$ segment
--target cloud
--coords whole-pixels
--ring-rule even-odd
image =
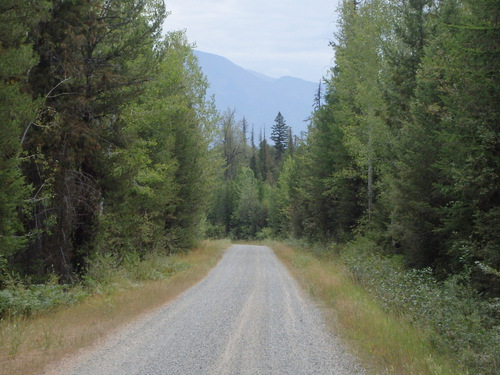
[[[332,39],[336,21],[336,1],[318,0],[309,0],[306,5],[303,0],[275,0],[271,2],[265,0],[166,0],[166,7],[172,14],[166,19],[165,30],[187,29],[187,35],[190,41],[195,43],[200,50],[221,55],[244,67],[272,76],[292,75],[301,78],[317,81],[326,73],[325,67],[330,66],[333,53],[327,42]]]

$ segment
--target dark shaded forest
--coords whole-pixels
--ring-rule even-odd
[[[440,278],[467,271],[477,290],[496,298],[500,295],[499,90],[498,1],[345,1],[340,8],[339,31],[330,42],[337,61],[330,74],[317,89],[307,134],[294,136],[281,113],[276,114],[270,135],[256,134],[251,124],[235,118],[232,109],[219,115],[205,93],[206,81],[182,32],[160,35],[167,14],[163,1],[95,1],[6,1],[2,3],[1,87],[2,103],[0,251],[2,270],[42,278],[53,271],[68,281],[85,272],[86,259],[96,252],[109,252],[119,256],[131,251],[141,253],[159,249],[170,253],[191,246],[197,238],[229,236],[236,238],[294,237],[316,242],[348,242],[356,236],[368,236],[385,255],[401,255],[407,267],[431,267]]]
[[[132,251],[140,255],[153,251],[173,252],[190,247],[201,234],[202,219],[209,200],[211,181],[215,175],[217,160],[215,152],[209,149],[216,125],[216,113],[211,102],[205,98],[206,81],[182,32],[161,36],[161,30],[167,14],[163,1],[151,0],[107,1],[16,1],[2,1],[1,10],[2,39],[0,60],[2,120],[0,195],[0,269],[5,282],[6,274],[27,275],[35,282],[42,282],[47,275],[54,273],[66,281],[73,281],[85,273],[86,265],[93,255],[107,253],[119,258]]]
[[[141,259],[153,253],[171,254],[187,249],[203,238],[262,239],[296,239],[321,246],[328,255],[342,256],[355,277],[377,292],[384,301],[431,321],[449,351],[461,353],[461,362],[485,373],[498,371],[494,351],[498,344],[500,278],[500,0],[344,0],[339,8],[338,29],[330,44],[336,62],[312,99],[308,133],[294,135],[280,112],[270,122],[271,135],[236,117],[233,109],[218,114],[212,99],[206,97],[207,82],[183,32],[161,33],[168,13],[162,0],[3,0],[0,5],[0,292],[18,283],[33,285],[55,280],[62,284],[77,284],[84,278],[95,259],[112,259],[117,266],[125,258]],[[8,311],[13,294],[0,293],[2,311]],[[404,277],[392,273],[394,267],[408,271]],[[399,292],[383,294],[398,284]],[[400,293],[415,289],[407,299]]]

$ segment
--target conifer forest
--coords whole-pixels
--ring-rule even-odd
[[[162,28],[169,16],[164,0],[0,0],[0,312],[4,313],[12,283],[42,284],[56,276],[60,284],[71,285],[82,281],[96,258],[108,257],[118,263],[132,255],[141,258],[152,252],[171,254],[189,249],[201,239],[230,238],[235,240],[292,239],[320,245],[333,256],[349,246],[360,259],[387,259],[415,275],[428,275],[438,284],[452,283],[478,303],[477,321],[489,338],[485,347],[500,340],[500,0],[343,0],[338,10],[338,31],[331,36],[332,66],[311,101],[308,132],[294,135],[282,112],[270,119],[267,133],[237,116],[232,108],[220,113],[206,93],[207,83],[184,31],[164,33]],[[499,370],[491,359],[475,366]]]

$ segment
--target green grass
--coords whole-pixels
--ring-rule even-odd
[[[377,374],[418,374],[427,375],[448,374],[452,375],[467,374],[460,364],[456,362],[433,344],[434,333],[427,328],[413,323],[401,316],[388,312],[380,302],[359,283],[342,263],[331,256],[316,256],[310,252],[271,241],[268,245],[272,247],[278,256],[296,277],[304,288],[314,297],[323,308],[332,332],[339,333],[372,373]]]
[[[44,368],[68,355],[95,343],[113,331],[145,314],[158,308],[174,298],[204,277],[222,256],[223,250],[229,246],[229,241],[211,241],[203,243],[199,248],[183,254],[170,256],[158,254],[152,254],[141,260],[133,256],[117,264],[116,260],[110,257],[96,258],[83,284],[76,288],[86,291],[86,295],[77,301],[46,304],[46,309],[28,307],[41,305],[36,299],[41,296],[36,293],[27,293],[22,304],[9,307],[9,312],[0,321],[0,371],[2,375],[27,374],[34,374],[42,372]],[[60,300],[62,291],[56,288],[57,292],[52,291],[43,293],[43,300],[48,300],[51,295]],[[17,287],[26,290],[31,289],[28,285]],[[74,292],[70,289],[65,291],[70,294]]]

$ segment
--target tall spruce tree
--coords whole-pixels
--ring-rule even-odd
[[[205,212],[210,194],[207,187],[213,184],[212,175],[217,163],[209,156],[208,143],[212,138],[210,119],[210,104],[204,102],[205,82],[200,72],[184,33],[168,33],[165,41],[157,47],[159,55],[158,71],[154,78],[147,83],[143,94],[125,106],[123,115],[124,125],[124,146],[109,157],[113,166],[107,183],[118,185],[115,189],[107,191],[105,197],[105,209],[100,219],[101,229],[99,248],[122,255],[128,252],[143,254],[150,251],[173,252],[181,248],[190,246],[193,240],[199,236],[200,222]]]
[[[418,128],[413,127],[414,119],[412,109],[416,102],[417,74],[424,55],[424,50],[431,33],[428,17],[431,11],[432,1],[422,0],[406,0],[393,3],[392,28],[391,37],[384,45],[384,54],[386,61],[383,77],[384,99],[386,103],[386,110],[383,116],[392,139],[387,145],[386,161],[381,180],[380,208],[385,210],[385,226],[380,228],[381,234],[391,245],[391,251],[404,251],[410,264],[417,259],[411,260],[410,254],[420,252],[409,249],[419,243],[415,238],[406,240],[405,235],[413,232],[409,227],[407,232],[402,221],[412,227],[411,218],[407,223],[405,217],[411,210],[407,205],[410,200],[408,195],[409,191],[405,183],[413,181],[417,174],[410,175],[413,167],[407,170],[403,166],[410,161],[407,150],[411,150],[414,145],[408,144],[413,142],[420,143],[417,133],[410,134]],[[416,163],[422,162],[421,166],[426,165],[425,161],[421,160]],[[420,156],[415,156],[416,161]],[[432,146],[432,140],[428,144]]]
[[[360,199],[363,191],[363,182],[362,173],[359,169],[354,158],[345,143],[344,134],[342,130],[342,125],[335,116],[335,109],[339,103],[333,82],[329,82],[327,93],[325,97],[325,105],[314,114],[312,123],[308,137],[308,155],[309,161],[307,166],[301,166],[307,171],[305,180],[309,179],[308,187],[311,211],[311,216],[308,220],[314,223],[321,237],[342,241],[349,239],[352,235],[351,231],[358,222],[363,212],[364,205]]]
[[[120,142],[120,112],[123,104],[140,92],[142,85],[154,72],[154,49],[159,37],[165,14],[164,3],[158,0],[142,0],[108,1],[93,0],[85,2],[55,1],[51,3],[50,18],[34,28],[32,35],[36,53],[40,56],[38,65],[30,71],[30,83],[34,95],[46,97],[46,107],[41,111],[38,120],[40,127],[31,127],[26,137],[25,147],[29,153],[35,155],[26,166],[26,173],[37,194],[46,192],[47,199],[35,206],[31,226],[39,234],[31,243],[26,259],[31,265],[42,264],[38,272],[52,269],[68,278],[72,275],[75,266],[85,255],[84,250],[94,237],[100,208],[104,191],[113,187],[100,185],[100,177],[110,172],[103,169],[108,156]]]
[[[20,215],[22,209],[27,207],[26,203],[29,197],[29,189],[25,182],[21,169],[21,144],[25,131],[31,127],[36,116],[36,109],[43,103],[33,101],[28,92],[28,72],[36,64],[37,60],[27,34],[33,25],[47,16],[47,3],[42,1],[34,3],[30,1],[20,0],[5,0],[0,6],[0,141],[0,257],[9,257],[23,248],[26,240],[25,233]]]
[[[468,0],[457,4],[451,1],[448,10],[457,12],[457,18],[442,21],[441,34],[432,42],[436,52],[429,61],[428,70],[433,66],[440,78],[436,93],[442,101],[442,107],[433,107],[440,121],[440,130],[436,137],[440,147],[439,160],[436,167],[443,178],[437,186],[447,202],[439,208],[442,227],[438,234],[448,239],[446,249],[453,268],[470,270],[476,287],[482,291],[498,297],[500,293],[500,86],[500,6],[498,1],[481,0],[475,1]]]
[[[257,163],[257,168],[262,181],[266,182],[274,186],[275,181],[274,174],[275,164],[273,154],[273,148],[269,144],[266,138],[265,131],[264,134],[261,138],[259,144],[259,149]]]
[[[421,64],[415,76],[414,100],[410,100],[410,111],[399,132],[395,148],[396,159],[394,172],[387,197],[392,207],[390,215],[389,235],[404,255],[407,264],[414,267],[433,266],[439,268],[446,268],[449,261],[445,234],[438,232],[443,218],[440,212],[440,207],[446,206],[446,199],[437,186],[448,185],[438,167],[442,145],[438,136],[441,132],[440,112],[445,105],[439,92],[439,87],[443,74],[442,69],[434,60],[444,52],[443,47],[439,41],[448,38],[443,28],[446,23],[456,24],[458,8],[453,5],[454,1],[447,1],[433,11],[433,17],[429,17],[432,23],[426,27],[434,31],[434,35],[430,35],[421,60]],[[406,93],[406,101],[411,93]],[[420,53],[415,50],[415,56]]]
[[[275,156],[276,163],[279,164],[282,159],[288,144],[289,131],[284,118],[280,111],[278,113],[273,124],[272,128],[271,139],[274,143],[274,147],[276,151]]]

